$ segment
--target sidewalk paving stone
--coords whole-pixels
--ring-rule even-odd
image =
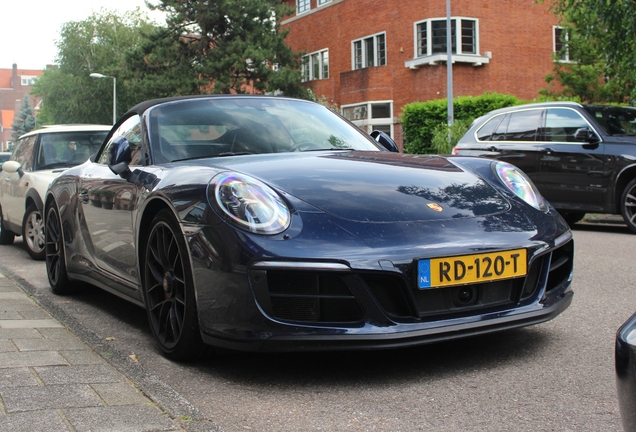
[[[85,383],[83,384],[102,383],[112,383],[125,381],[124,377],[117,371],[109,365],[101,364],[103,365],[60,366],[44,367],[34,367],[35,371],[45,385],[66,384]]]
[[[96,391],[106,404],[110,406],[133,405],[142,405],[146,406],[152,403],[138,390],[127,383],[117,383],[101,383],[91,384],[91,387]]]
[[[29,296],[10,279],[0,274],[0,432],[117,431],[183,431],[188,429],[187,422],[178,415],[171,414],[148,396],[147,390],[143,391],[113,363],[104,358],[37,303],[36,298]]]
[[[28,320],[6,320],[0,321],[0,329],[31,328],[57,327],[63,327],[60,323],[55,320],[51,319],[41,320]]]
[[[158,416],[159,408],[151,407],[129,406],[131,407],[112,407],[96,408],[74,409],[65,410],[66,416],[77,432],[91,431],[92,432],[109,432],[116,431],[120,432],[131,431],[137,432],[144,431],[169,431],[178,430],[172,422],[167,416]]]
[[[43,351],[56,350],[63,346],[66,351],[75,350],[86,350],[87,348],[83,342],[76,338],[69,338],[68,340],[54,339],[36,339],[32,338],[30,339],[14,339],[13,341],[20,351]]]
[[[35,329],[23,328],[14,328],[12,329],[0,328],[0,340],[26,339],[27,338],[42,338],[42,334]]]
[[[57,351],[72,365],[81,365],[102,364],[106,363],[104,359],[96,354],[92,351],[88,350],[83,350],[69,351],[63,350],[65,351]]]
[[[0,340],[0,353],[5,352],[12,352],[16,351],[16,348],[14,344],[9,340]]]
[[[59,432],[70,431],[70,429],[56,410],[45,410],[34,412],[23,412],[1,416],[0,414],[0,432],[33,432],[37,429],[37,432]]]
[[[0,321],[5,320],[12,320],[25,319],[25,316],[20,314],[19,312],[11,310],[4,310],[0,309]]]
[[[30,352],[10,352],[0,353],[0,365],[5,368],[10,367],[20,367],[66,365],[69,363],[58,352],[52,351],[32,351]]]
[[[0,393],[6,409],[7,413],[26,411],[35,411],[45,409],[55,409],[89,407],[103,406],[103,403],[97,394],[89,385],[83,384],[75,384],[73,385],[31,386],[26,386],[2,389]]]
[[[4,388],[28,386],[35,386],[39,385],[37,379],[28,367],[17,367],[13,368],[4,368],[0,369],[0,392]]]

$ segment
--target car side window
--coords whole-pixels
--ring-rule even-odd
[[[542,110],[536,109],[531,110],[519,111],[511,114],[506,135],[506,141],[533,141],[536,139],[538,128],[539,130],[541,124]]]
[[[133,115],[122,123],[118,128],[111,136],[109,140],[103,149],[97,163],[103,164],[107,164],[108,150],[110,146],[117,138],[122,137],[126,138],[129,144],[132,158],[131,165],[141,165],[141,157],[142,135],[140,117],[137,115]]]
[[[17,142],[13,153],[11,159],[20,163],[21,167],[24,171],[32,171],[33,157],[34,145],[38,135],[34,135],[29,137],[21,139]]]
[[[478,140],[482,141],[486,141],[490,140],[493,133],[504,117],[500,115],[492,118],[487,122],[478,130],[477,135]]]
[[[551,142],[572,142],[581,143],[574,138],[577,130],[581,128],[590,127],[589,123],[575,110],[564,108],[549,108],[546,117],[545,136],[545,140]]]
[[[506,134],[510,117],[510,114],[507,114],[501,122],[493,134],[491,138],[492,141],[501,141],[506,139]]]

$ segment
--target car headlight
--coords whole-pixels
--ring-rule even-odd
[[[527,203],[540,211],[546,211],[547,207],[546,202],[529,178],[520,170],[516,167],[508,163],[502,162],[497,162],[495,165],[495,171],[500,179],[507,187],[512,192]]]
[[[253,178],[245,175],[233,173],[223,173],[214,177],[211,182],[213,194],[210,198],[227,217],[229,221],[238,227],[255,233],[272,235],[282,232],[289,226],[291,218],[289,209],[282,199],[272,188]]]

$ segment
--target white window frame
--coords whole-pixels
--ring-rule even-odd
[[[350,121],[368,133],[370,133],[375,129],[374,126],[383,126],[390,125],[390,136],[394,138],[394,128],[395,120],[393,116],[393,111],[394,107],[393,100],[378,100],[376,101],[371,101],[342,105],[340,112],[343,116],[346,108],[366,106],[367,118],[358,120],[352,119]],[[372,118],[372,105],[377,104],[386,104],[390,104],[390,117],[382,118]]]
[[[329,78],[329,49],[323,49],[304,55],[301,60],[301,74],[303,82]],[[318,76],[315,75],[314,70],[314,59],[318,59]],[[325,66],[327,70],[325,75]]]
[[[479,19],[471,17],[459,16],[455,16],[450,19],[455,22],[455,41],[456,52],[452,54],[452,61],[456,62],[473,64],[473,66],[480,66],[484,64],[488,64],[491,57],[491,53],[480,54],[480,30]],[[433,44],[432,39],[432,23],[439,21],[446,21],[445,17],[441,18],[430,18],[414,22],[413,28],[414,40],[414,48],[413,59],[405,61],[405,66],[413,69],[417,69],[423,65],[434,65],[447,62],[447,53],[433,53],[432,48]],[[474,23],[474,53],[464,53],[462,50],[462,39],[461,24],[462,20],[471,21]],[[420,54],[419,49],[418,27],[425,24],[427,32],[427,44],[425,53]]]
[[[555,62],[570,63],[571,61],[569,55],[569,47],[568,43],[569,39],[569,35],[565,28],[561,26],[553,26],[552,37],[553,35],[553,46],[554,60]],[[561,30],[565,37],[565,42],[561,42],[561,41],[557,39],[557,30]],[[557,44],[563,44],[565,48],[565,53],[560,55],[560,50],[557,50]]]
[[[386,32],[381,32],[374,34],[365,36],[365,37],[354,40],[351,43],[351,60],[352,70],[361,69],[368,67],[384,66],[388,64],[387,51],[387,41]],[[365,42],[372,37],[373,43],[373,49],[374,57],[372,65],[367,65],[367,56],[365,48]],[[379,52],[379,38],[381,35],[384,39],[384,61],[381,65],[379,62],[380,57]],[[356,44],[360,42],[361,56],[361,66],[356,68]]]
[[[306,13],[310,11],[311,9],[311,0],[296,0],[296,15],[298,15]]]
[[[38,77],[36,76],[20,76],[21,80],[21,85],[24,86],[33,86]]]
[[[318,7],[322,6],[323,5],[331,2],[333,0],[318,0],[317,3]]]

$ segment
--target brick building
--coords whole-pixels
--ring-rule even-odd
[[[304,81],[319,97],[323,96],[339,105],[344,115],[363,128],[386,130],[401,144],[402,132],[397,120],[404,104],[447,97],[446,40],[446,0],[286,0],[297,12],[283,20],[282,27],[291,29],[286,41],[296,51],[305,51],[302,67]],[[544,77],[554,69],[553,53],[560,48],[558,19],[549,9],[549,1],[537,4],[532,0],[451,0],[453,55],[453,93],[454,97],[494,92],[511,94],[524,99],[536,98],[538,90],[547,86]]]
[[[0,151],[6,150],[12,140],[12,125],[14,117],[20,112],[24,97],[30,93],[33,84],[36,79],[43,74],[42,70],[19,69],[14,63],[12,69],[4,69],[0,68]],[[30,102],[32,107],[36,107],[40,100],[30,96]]]

